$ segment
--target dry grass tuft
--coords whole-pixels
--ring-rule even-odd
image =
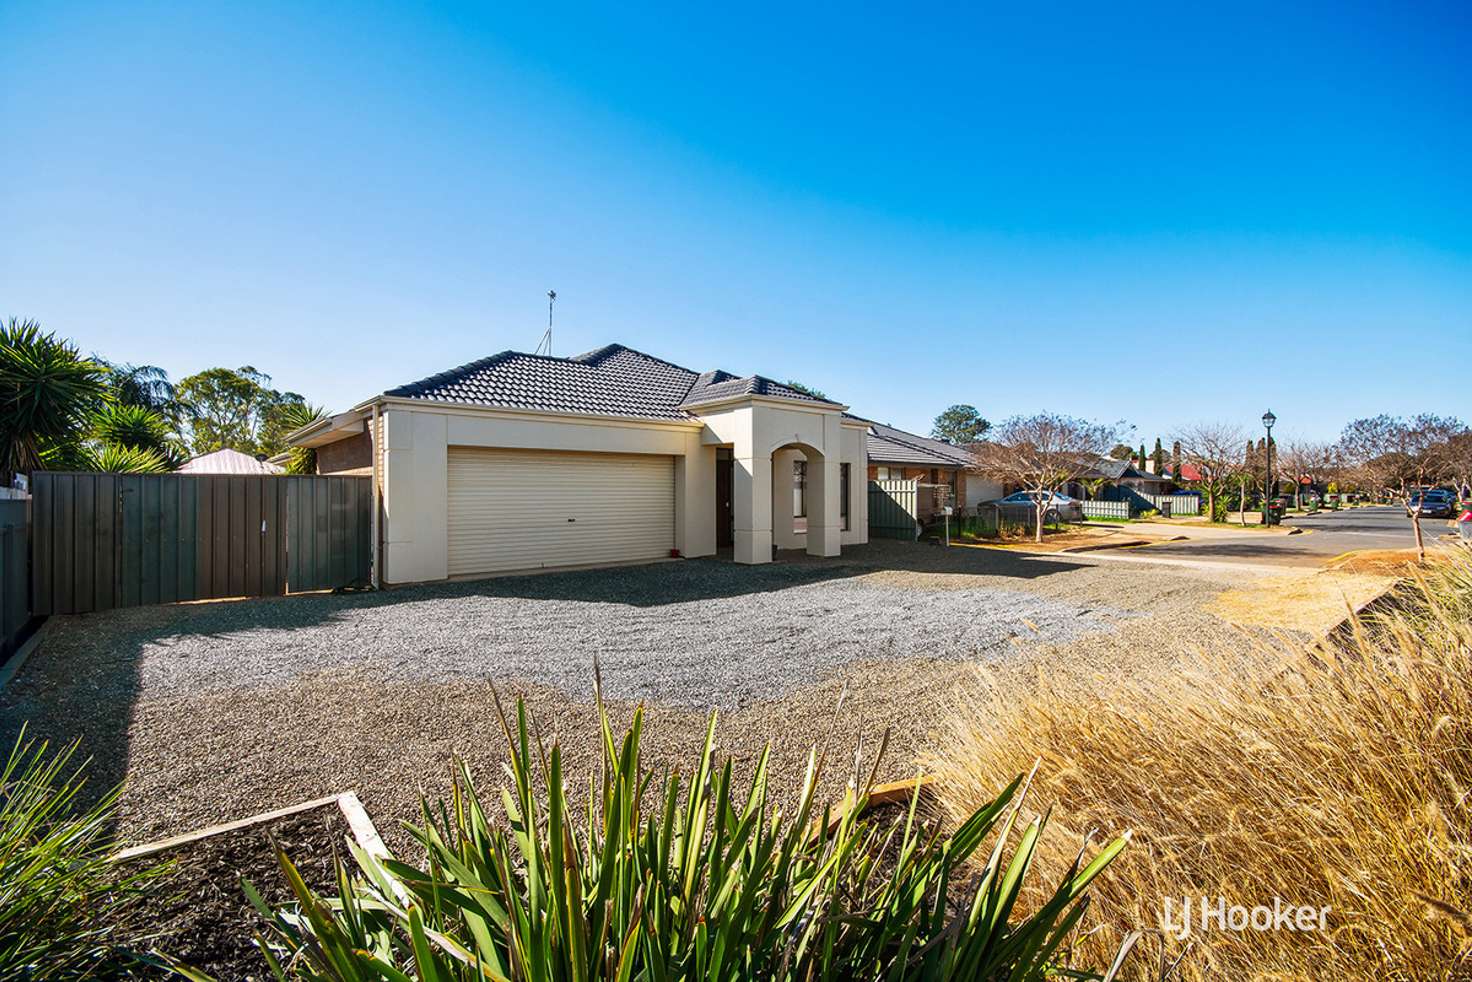
[[[1053,807],[1053,822],[1080,837],[1134,831],[1134,843],[1096,884],[1089,917],[1100,930],[1086,942],[1106,952],[1135,927],[1149,931],[1131,968],[1134,978],[1233,979],[1451,979],[1472,977],[1472,551],[1443,554],[1376,611],[1312,647],[1286,640],[1261,645],[1250,656],[1205,654],[1180,660],[1188,668],[1137,679],[1044,678],[1022,696],[983,686],[952,714],[943,749],[929,762],[941,801],[953,815],[965,814],[1040,757],[1033,800]],[[1188,945],[1160,933],[1163,898],[1202,895],[1249,907],[1272,902],[1330,907],[1325,932],[1209,932]],[[1056,874],[1069,865],[1068,836],[1055,835],[1046,862]],[[1162,967],[1184,954],[1174,974]]]

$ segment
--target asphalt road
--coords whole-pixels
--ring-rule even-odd
[[[1381,549],[1401,549],[1414,547],[1414,531],[1402,508],[1391,506],[1377,506],[1337,512],[1326,511],[1312,516],[1290,518],[1284,523],[1305,529],[1300,535],[1277,535],[1246,532],[1230,538],[1207,538],[1154,545],[1137,551],[1141,557],[1170,558],[1263,565],[1318,566],[1326,560],[1352,550]],[[1422,519],[1422,531],[1428,545],[1453,530],[1445,519]]]

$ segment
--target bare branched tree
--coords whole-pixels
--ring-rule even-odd
[[[1277,453],[1281,462],[1281,473],[1294,483],[1294,508],[1301,508],[1303,482],[1306,477],[1311,483],[1323,480],[1334,469],[1337,456],[1336,445],[1304,440],[1294,440],[1277,448]]]
[[[1458,419],[1423,413],[1409,420],[1383,414],[1375,417],[1354,420],[1345,427],[1339,443],[1339,451],[1355,476],[1377,492],[1388,492],[1399,499],[1408,511],[1414,530],[1418,559],[1424,562],[1425,548],[1420,521],[1424,497],[1413,492],[1455,476],[1457,441],[1469,431]]]
[[[1057,414],[1041,414],[1033,416],[1009,418],[989,432],[987,442],[973,445],[971,449],[980,462],[977,470],[996,480],[1018,485],[1032,498],[1036,509],[1035,539],[1041,542],[1043,525],[1054,495],[1062,493],[1065,486],[1093,469],[1114,444],[1122,427],[1118,424],[1102,424]]]
[[[1175,434],[1174,439],[1179,445],[1182,462],[1190,465],[1201,475],[1196,487],[1207,497],[1207,512],[1210,521],[1217,521],[1217,501],[1224,496],[1234,476],[1242,470],[1244,463],[1243,447],[1247,439],[1245,430],[1236,424],[1221,422],[1204,422],[1189,426]]]

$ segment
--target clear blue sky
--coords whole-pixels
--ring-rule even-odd
[[[1210,14],[1180,4],[1055,6],[1036,18],[997,10],[670,6],[664,9],[363,4],[90,4],[18,1],[0,4],[0,316],[28,316],[112,359],[159,364],[177,376],[214,365],[252,364],[315,401],[339,410],[377,391],[506,348],[532,349],[544,326],[546,289],[559,291],[557,354],[573,354],[615,339],[684,365],[799,378],[875,418],[920,431],[950,402],[972,402],[991,418],[1045,410],[1134,423],[1145,440],[1191,419],[1279,415],[1281,434],[1329,438],[1349,416],[1426,410],[1472,417],[1472,6],[1461,4],[1230,5]]]

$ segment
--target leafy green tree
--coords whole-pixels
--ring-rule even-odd
[[[1162,475],[1164,471],[1165,457],[1161,440],[1157,436],[1152,455],[1152,461],[1155,475]]]
[[[978,442],[991,427],[990,422],[985,419],[974,406],[967,404],[955,404],[946,409],[934,419],[930,436],[961,446]]]
[[[1109,458],[1114,460],[1121,461],[1131,460],[1134,456],[1134,450],[1128,445],[1121,443],[1116,443],[1114,447],[1108,453]]]
[[[816,399],[824,401],[829,401],[828,397],[821,391],[794,380],[789,379],[783,384],[787,387],[808,395]]]
[[[270,378],[247,366],[237,370],[214,368],[183,378],[177,388],[178,397],[189,410],[189,447],[192,453],[198,455],[229,447],[243,452],[254,453],[264,395]]]
[[[189,450],[196,455],[228,448],[251,454],[273,454],[285,448],[285,438],[295,427],[291,423],[292,416],[282,414],[286,407],[301,405],[305,402],[299,394],[271,389],[271,377],[247,365],[239,369],[213,368],[182,379],[177,387],[178,398],[187,407],[189,415]]]
[[[1146,460],[1147,458],[1145,445],[1142,443],[1139,447],[1134,465],[1143,472],[1146,468]]]
[[[308,405],[300,394],[293,393],[280,393],[272,391],[270,400],[264,409],[261,429],[257,441],[257,452],[271,456],[290,449],[286,439],[292,432],[326,414],[324,409]]]
[[[78,444],[86,432],[91,416],[102,407],[108,396],[105,369],[95,361],[82,357],[75,346],[42,329],[36,321],[11,318],[0,330],[0,472],[25,474],[42,466],[42,458],[47,451]]]

